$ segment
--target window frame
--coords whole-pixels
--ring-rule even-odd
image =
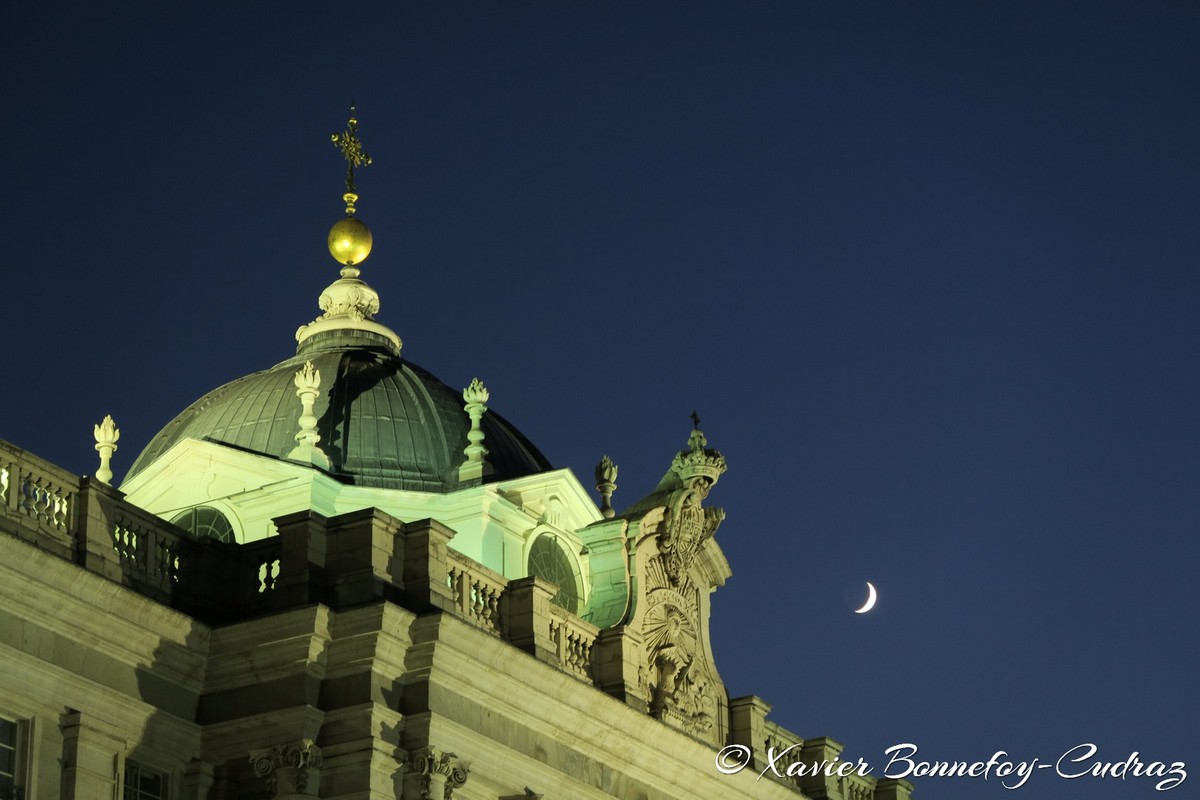
[[[530,538],[525,557],[525,570],[527,575],[536,575],[555,584],[558,590],[557,594],[551,600],[555,605],[575,615],[580,615],[586,604],[581,566],[564,544],[570,544],[570,540],[557,531],[549,529],[537,532]],[[565,585],[535,571],[534,566],[535,551],[540,545],[557,554],[569,571],[568,579],[571,584]],[[574,607],[565,604],[560,600],[565,596],[569,599]],[[546,544],[542,545],[544,539]]]
[[[233,516],[224,509],[210,503],[202,503],[197,505],[182,509],[168,520],[172,524],[182,528],[194,537],[201,540],[209,539],[220,542],[233,543],[239,543],[238,527]],[[214,513],[220,522],[228,529],[227,538],[214,535],[208,532],[216,527],[211,519],[200,519]]]
[[[12,744],[3,743],[12,749],[11,772],[5,773],[5,777],[11,779],[11,786],[7,788],[0,787],[0,800],[21,800],[35,796],[36,789],[33,778],[33,754],[35,742],[36,720],[32,717],[22,717],[6,711],[0,711],[0,719],[12,726]]]
[[[134,759],[124,758],[120,766],[121,786],[120,796],[121,800],[171,800],[172,776],[170,771],[158,769],[148,763]],[[134,778],[140,778],[143,774],[157,776],[160,782],[160,787],[157,794],[150,794],[135,786],[131,786],[131,771]]]

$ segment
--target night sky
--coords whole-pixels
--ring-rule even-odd
[[[0,26],[0,209],[6,224],[0,436],[80,474],[95,471],[92,425],[111,412],[123,432],[113,466],[119,477],[154,433],[208,389],[291,356],[296,328],[317,316],[317,294],[338,275],[323,238],[342,212],[344,166],[330,140],[357,101],[360,136],[376,162],[359,173],[360,215],[376,238],[362,275],[383,297],[380,318],[404,339],[403,355],[457,387],[481,376],[497,409],[590,489],[593,464],[605,453],[621,466],[614,504],[624,508],[651,490],[687,439],[693,409],[730,467],[709,498],[728,514],[717,535],[735,575],[713,598],[714,655],[731,695],[759,694],[773,705],[772,719],[803,737],[831,736],[882,773],[886,747],[912,741],[923,759],[978,761],[1002,749],[1016,760],[1050,762],[1079,743],[1096,743],[1099,761],[1185,761],[1192,777],[1165,797],[1194,796],[1200,781],[1197,570],[1200,524],[1200,5],[1190,2],[734,3],[287,3],[7,4]],[[1011,794],[994,779],[919,779],[916,798],[1127,799],[1161,796],[1149,778],[1065,780],[1044,769]],[[870,579],[880,590],[876,610],[856,616]]]

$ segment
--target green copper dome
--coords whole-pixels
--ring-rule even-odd
[[[348,484],[443,493],[458,488],[458,467],[463,463],[470,423],[461,394],[421,368],[400,358],[396,351],[371,334],[346,332],[316,337],[302,345],[296,356],[264,371],[245,376],[213,390],[184,410],[153,438],[131,467],[126,479],[135,476],[184,438],[207,440],[282,459],[295,448],[301,404],[296,394],[295,373],[310,359],[321,375],[321,385],[314,407],[321,450],[331,459],[331,473]],[[490,472],[483,477],[485,481],[517,477],[552,469],[545,457],[506,420],[489,410],[481,421]]]
[[[279,459],[290,459],[324,469],[345,483],[380,488],[444,493],[483,480],[502,480],[551,470],[550,464],[524,436],[497,414],[483,410],[487,390],[473,384],[469,415],[463,391],[453,390],[426,371],[400,358],[402,343],[394,331],[373,319],[380,309],[379,294],[361,279],[359,265],[370,252],[373,239],[368,227],[356,218],[354,169],[372,163],[358,136],[353,106],[345,132],[331,136],[347,163],[346,218],[335,223],[327,238],[331,253],[341,266],[338,277],[317,298],[322,314],[296,331],[297,355],[267,370],[248,375],[207,393],[177,416],[151,440],[130,468],[126,481],[139,474],[184,439],[204,440]],[[473,458],[464,466],[469,441]],[[309,360],[319,377],[305,366]]]

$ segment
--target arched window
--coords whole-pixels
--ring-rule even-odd
[[[197,538],[212,538],[222,542],[235,542],[233,526],[222,512],[214,508],[205,506],[199,506],[184,511],[173,518],[172,523],[188,531]]]
[[[579,590],[572,560],[558,543],[554,535],[541,535],[531,546],[528,562],[529,573],[558,585],[558,591],[551,601],[575,615],[579,610]]]

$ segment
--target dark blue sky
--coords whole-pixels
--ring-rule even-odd
[[[1200,550],[1200,275],[1200,6],[1192,3],[1014,3],[319,3],[19,4],[0,24],[0,177],[8,232],[0,436],[80,473],[94,470],[91,425],[112,412],[122,429],[118,476],[160,426],[207,389],[290,356],[295,328],[317,315],[316,296],[337,274],[323,238],[340,213],[342,166],[330,141],[354,96],[372,167],[359,173],[360,213],[377,238],[363,275],[383,296],[381,319],[405,339],[404,355],[457,387],[480,375],[496,408],[585,483],[603,453],[621,465],[617,506],[649,492],[687,438],[693,407],[731,467],[710,498],[728,513],[718,535],[735,575],[714,597],[713,648],[730,693],[763,695],[779,723],[805,737],[832,736],[882,771],[886,746],[914,741],[926,758],[984,760],[998,750],[1047,762],[1081,742],[1096,742],[1102,760],[1184,760],[1196,776],[1167,796],[1191,796],[1200,777],[1196,567]],[[1014,795],[1029,800],[1157,796],[1147,779],[1065,781],[1043,770]],[[919,780],[919,800],[1010,796],[995,781]],[[878,609],[856,617],[868,579],[880,588]]]

